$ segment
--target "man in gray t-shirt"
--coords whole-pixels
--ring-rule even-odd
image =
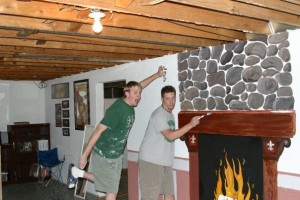
[[[141,194],[143,200],[154,200],[158,199],[160,194],[164,195],[166,200],[174,200],[173,174],[172,169],[174,157],[174,140],[180,137],[194,127],[199,124],[200,116],[193,117],[189,123],[179,129],[175,130],[175,123],[174,116],[172,112],[175,106],[176,100],[176,91],[174,87],[170,86],[164,86],[161,91],[161,95],[162,105],[155,110],[151,115],[148,124],[140,149],[139,156],[139,173]]]

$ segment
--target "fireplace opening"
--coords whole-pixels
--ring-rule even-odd
[[[256,200],[263,199],[263,159],[262,138],[257,137],[228,136],[213,134],[204,134],[200,133],[198,141],[199,147],[199,199],[204,200],[232,200]]]

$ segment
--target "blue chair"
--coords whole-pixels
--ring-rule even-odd
[[[49,179],[45,185],[43,186],[46,187],[47,187],[51,180],[54,178],[62,183],[63,183],[62,177],[61,174],[62,169],[65,159],[64,157],[61,161],[58,157],[58,155],[57,148],[54,148],[50,150],[39,150],[38,153],[39,174],[38,176],[39,182],[39,183],[43,183],[43,182],[45,178],[49,177]]]

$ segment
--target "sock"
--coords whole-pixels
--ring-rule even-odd
[[[74,178],[83,177],[85,171],[80,169],[76,167],[72,167],[71,172],[72,170],[72,175]]]

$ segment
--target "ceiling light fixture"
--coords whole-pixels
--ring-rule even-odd
[[[100,9],[96,9],[94,8],[92,9],[91,10],[91,14],[90,12],[89,17],[94,19],[94,23],[92,28],[95,33],[100,33],[102,31],[103,27],[100,20],[101,18],[105,17],[105,14],[100,11]]]

